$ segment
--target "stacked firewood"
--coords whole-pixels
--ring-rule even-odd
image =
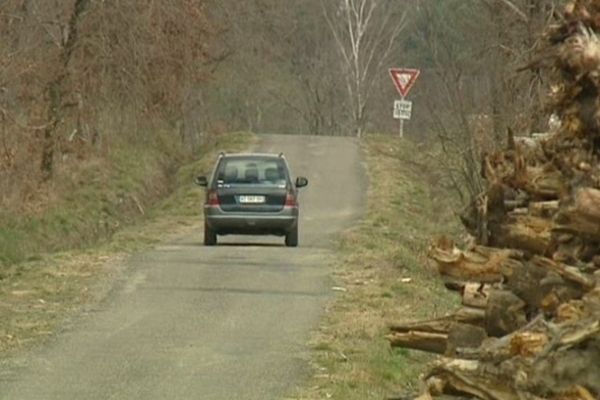
[[[546,32],[547,45],[533,67],[551,67],[556,81],[551,94],[551,111],[561,118],[561,126],[556,131],[533,139],[521,140],[509,134],[507,149],[486,157],[481,169],[488,187],[463,216],[463,223],[476,240],[465,250],[458,249],[450,240],[439,240],[430,252],[448,288],[460,292],[463,305],[454,315],[432,320],[392,325],[389,339],[392,345],[443,354],[424,377],[422,398],[535,399],[597,399],[600,395],[600,0],[570,0],[557,23]]]

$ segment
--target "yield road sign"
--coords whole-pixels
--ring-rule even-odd
[[[420,70],[416,69],[400,68],[393,68],[389,70],[389,71],[393,81],[398,91],[402,97],[406,97],[412,88],[418,78],[420,74]]]
[[[396,100],[394,103],[394,114],[393,112],[394,119],[406,120],[410,120],[412,115],[412,101],[402,100]]]

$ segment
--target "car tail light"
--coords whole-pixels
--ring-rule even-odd
[[[290,192],[288,192],[286,196],[285,205],[287,208],[297,207],[297,205],[296,198],[294,194]]]
[[[213,207],[218,207],[220,204],[217,192],[215,191],[209,191],[208,194],[207,205]]]

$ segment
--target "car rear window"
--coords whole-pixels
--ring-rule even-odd
[[[272,158],[227,158],[222,160],[217,170],[217,184],[224,184],[232,185],[243,184],[252,184],[280,186],[285,186],[288,180],[286,165],[282,159]]]

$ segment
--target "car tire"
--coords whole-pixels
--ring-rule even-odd
[[[285,245],[288,247],[297,247],[298,245],[298,225],[296,225],[292,230],[287,233],[285,237]]]
[[[217,235],[205,222],[204,233],[204,245],[207,246],[215,246],[217,243]]]

